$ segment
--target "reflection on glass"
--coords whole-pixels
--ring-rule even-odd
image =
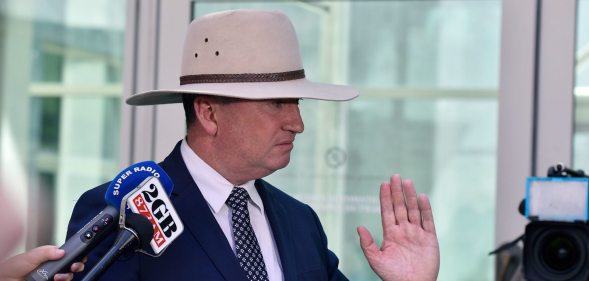
[[[573,166],[585,170],[589,169],[589,141],[589,0],[579,0],[577,7],[578,10],[577,15],[576,54],[575,91],[575,121],[574,125],[575,131],[574,135]]]
[[[29,241],[32,245],[49,243],[60,244],[64,241],[67,223],[76,199],[87,189],[111,179],[118,169],[118,158],[122,61],[126,1],[112,0],[94,1],[37,0],[4,0],[0,6],[0,83],[0,98],[2,107],[1,142],[3,150],[0,154],[2,164],[10,162],[12,172],[7,173],[3,164],[3,171],[12,182],[19,182],[20,196],[31,202],[29,208]]]
[[[277,9],[289,15],[298,34],[306,73],[310,80],[354,85],[360,89],[361,97],[351,102],[328,102],[305,100],[301,102],[301,113],[305,121],[305,132],[298,137],[289,166],[268,177],[269,181],[313,207],[320,217],[329,239],[329,247],[340,257],[340,267],[350,280],[378,280],[369,267],[360,249],[356,229],[357,225],[365,225],[375,234],[381,233],[378,194],[379,185],[393,172],[414,179],[418,191],[428,193],[432,200],[441,247],[442,262],[439,280],[493,280],[493,260],[486,255],[493,248],[496,162],[498,72],[501,1],[344,1],[302,2],[198,1],[194,6],[194,16],[221,10],[240,8]]]

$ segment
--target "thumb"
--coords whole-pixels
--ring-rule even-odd
[[[360,241],[360,245],[363,251],[365,256],[368,258],[372,257],[377,251],[378,253],[378,248],[374,241],[372,236],[370,232],[364,227],[360,225],[357,229]]]
[[[32,264],[37,264],[37,265],[49,260],[56,260],[61,258],[65,255],[65,251],[63,249],[59,249],[57,246],[49,245],[40,246],[22,254],[25,259]]]
[[[46,246],[41,246],[33,249],[17,256],[14,258],[20,258],[22,261],[35,266],[35,267],[46,261],[51,260],[56,260],[62,258],[65,254],[64,250],[60,249],[56,246],[50,245],[44,245]]]
[[[65,252],[63,250],[51,245],[38,247],[26,252],[7,259],[0,264],[0,276],[5,277],[15,277],[24,276],[44,262],[48,260],[55,260],[64,256]]]

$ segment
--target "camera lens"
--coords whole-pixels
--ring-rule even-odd
[[[589,280],[589,233],[589,225],[581,223],[543,221],[536,221],[529,223],[526,227],[524,246],[524,259],[523,263],[526,280],[543,281],[585,281]]]
[[[576,241],[576,239],[565,233],[552,233],[543,238],[541,249],[541,257],[546,266],[556,271],[567,271],[579,264],[578,263],[580,256],[579,252],[580,246]]]

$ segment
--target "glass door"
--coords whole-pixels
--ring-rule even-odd
[[[192,18],[214,11],[242,8],[273,9],[282,11],[290,17],[298,34],[307,77],[314,81],[349,84],[359,88],[361,95],[358,99],[348,102],[301,101],[301,109],[306,128],[304,133],[298,137],[289,166],[268,177],[269,181],[314,208],[318,213],[327,233],[330,247],[340,258],[340,268],[352,280],[377,280],[363,257],[355,229],[359,225],[365,225],[375,233],[381,232],[378,197],[378,185],[396,172],[414,180],[419,191],[430,195],[435,213],[442,253],[442,262],[439,280],[491,280],[493,276],[493,259],[486,255],[494,246],[495,183],[496,171],[501,1],[202,1],[185,1],[185,5],[191,5]],[[180,111],[180,105],[158,107],[155,130],[170,130],[169,126],[177,126],[173,136],[156,133],[157,160],[171,150],[173,144],[181,138],[184,125],[182,117],[164,126],[159,118],[169,118],[165,112]],[[160,53],[160,61],[178,60],[180,53]],[[178,34],[181,29],[168,27],[159,30],[159,34]],[[161,73],[178,73],[179,65],[170,64]],[[170,80],[158,86],[177,86],[177,81]],[[177,7],[176,14],[183,18],[185,8]],[[161,40],[159,46],[182,44]]]

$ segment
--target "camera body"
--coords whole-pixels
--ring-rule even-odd
[[[589,178],[583,177],[548,177],[544,178],[530,177],[527,181],[525,207],[525,216],[531,221],[526,227],[524,237],[523,260],[524,274],[526,279],[532,281],[542,281],[546,280],[559,281],[585,281],[589,280],[589,211]]]

